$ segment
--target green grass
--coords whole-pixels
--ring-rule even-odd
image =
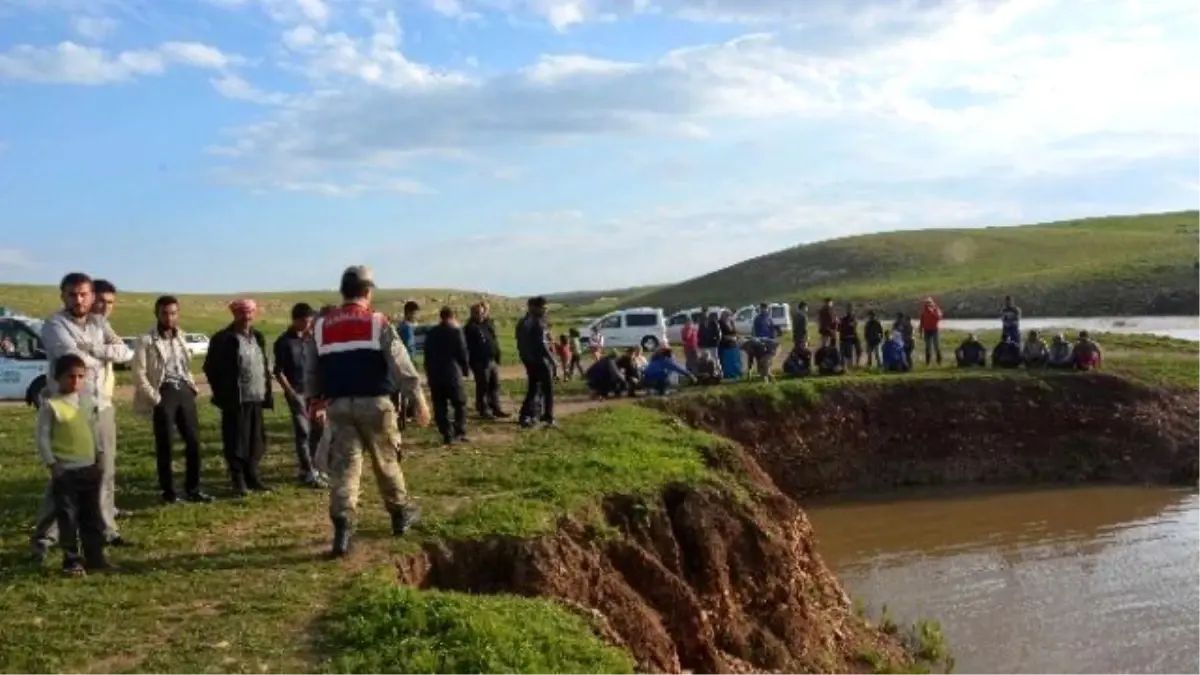
[[[200,405],[205,487],[219,499],[211,505],[159,506],[149,425],[119,405],[119,505],[136,513],[122,524],[123,534],[139,545],[112,553],[119,572],[74,581],[59,578],[56,558],[39,568],[27,560],[27,537],[47,476],[32,458],[32,410],[14,405],[0,407],[0,630],[0,671],[308,672],[328,667],[331,643],[319,641],[321,614],[338,609],[350,580],[361,569],[386,567],[421,541],[434,537],[457,539],[495,534],[529,536],[552,529],[559,514],[574,512],[588,519],[589,507],[606,494],[649,492],[666,483],[715,480],[718,475],[705,471],[703,449],[715,442],[710,436],[673,425],[654,411],[630,405],[581,413],[562,420],[562,430],[518,433],[514,425],[473,425],[474,446],[442,448],[430,429],[406,433],[404,469],[407,481],[425,516],[409,540],[394,539],[369,471],[365,473],[355,555],[345,564],[324,560],[330,536],[326,494],[293,486],[294,466],[288,419],[279,413],[268,414],[269,453],[263,467],[268,481],[279,488],[275,494],[233,500],[227,487],[219,451],[217,416],[208,404]],[[527,645],[559,636],[565,645],[583,645],[578,625],[564,620],[549,606],[421,593],[408,598],[412,606],[428,600],[427,616],[480,601],[479,612],[528,617],[533,632],[502,635],[487,621],[459,626],[461,639],[486,642],[496,637]],[[628,670],[604,655],[565,663],[587,670]],[[514,670],[551,668],[551,661],[512,661]]]
[[[322,624],[323,642],[327,652],[338,654],[326,667],[337,673],[497,673],[632,673],[634,664],[628,654],[600,642],[584,619],[549,601],[505,595],[475,597],[462,594],[406,589],[379,575],[367,575],[353,583]]]
[[[1045,316],[1085,316],[1170,314],[1195,315],[1200,297],[1197,292],[1198,211],[1087,219],[1018,227],[928,230],[864,235],[802,245],[749,260],[627,301],[670,309],[704,304],[738,306],[752,302],[808,300],[814,309],[825,296],[887,311],[917,312],[922,297],[936,296],[949,317],[996,316],[1005,294],[1013,294],[1026,314]]]

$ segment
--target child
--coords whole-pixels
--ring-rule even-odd
[[[581,364],[582,351],[581,336],[578,329],[572,328],[568,333],[570,340],[570,361],[567,368],[569,377],[577,371],[581,377],[586,377],[585,372]]]
[[[573,371],[570,343],[567,334],[560,334],[558,341],[555,345],[555,353],[561,364],[564,380],[568,380],[572,379]]]
[[[599,361],[602,355],[604,346],[604,338],[598,326],[592,326],[589,338],[589,350],[592,356],[593,362]]]
[[[101,570],[109,567],[104,555],[104,525],[100,510],[100,492],[101,474],[96,455],[96,445],[92,424],[94,402],[80,396],[88,371],[81,357],[74,354],[65,354],[54,362],[54,371],[59,393],[47,398],[39,411],[36,435],[36,446],[40,460],[49,468],[52,478],[52,490],[61,546],[64,554],[62,571],[69,576],[83,576],[87,570]]]

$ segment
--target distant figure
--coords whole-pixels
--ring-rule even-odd
[[[570,355],[570,360],[568,364],[568,378],[572,378],[576,372],[581,377],[585,377],[585,373],[582,363],[582,347],[581,336],[577,328],[571,328],[568,332]]]
[[[418,303],[410,300],[403,305],[403,317],[396,327],[397,336],[406,349],[411,359],[415,359],[417,354],[415,331],[419,324],[419,317],[420,307]],[[392,394],[392,400],[398,412],[397,420],[399,428],[403,428],[405,421],[412,418],[416,409],[415,403],[403,396],[397,391]]]
[[[939,328],[943,313],[941,309],[935,302],[932,297],[926,297],[924,302],[922,313],[920,317],[920,326],[925,348],[925,366],[930,366],[934,356],[936,355],[936,363],[941,366],[942,360],[942,355],[940,347],[940,337]]]
[[[685,368],[675,362],[671,348],[664,347],[656,352],[647,364],[642,374],[644,386],[649,392],[665,395],[670,387],[672,375],[684,377],[693,382],[696,380],[695,376]]]
[[[1080,331],[1072,355],[1074,366],[1077,370],[1088,371],[1099,368],[1102,364],[1102,353],[1099,345],[1090,338],[1088,331]]]
[[[826,344],[816,352],[815,359],[819,375],[839,375],[845,373],[845,368],[838,348],[830,344]]]
[[[681,342],[684,348],[685,362],[689,370],[694,370],[700,354],[699,339],[699,329],[690,316],[685,319],[681,332]]]
[[[741,346],[742,351],[746,353],[748,362],[754,364],[756,374],[765,381],[771,381],[771,370],[778,347],[778,342],[773,339],[752,338],[743,342]]]
[[[813,355],[805,343],[793,348],[785,360],[782,367],[784,373],[789,376],[796,377],[802,377],[811,375]]]
[[[731,311],[723,310],[718,321],[719,335],[719,357],[722,374],[726,380],[736,380],[742,378],[743,368],[741,352],[738,346],[738,335]]]
[[[559,335],[558,340],[554,345],[555,354],[559,361],[561,367],[562,379],[568,382],[572,377],[573,373],[571,369],[571,353],[570,340],[568,335],[564,333]]]
[[[470,366],[475,383],[475,409],[480,418],[486,420],[506,418],[510,415],[501,408],[499,394],[499,367],[501,359],[501,352],[494,323],[488,314],[488,307],[482,302],[471,307],[471,315],[463,331],[467,343]]]
[[[852,304],[848,303],[846,307],[846,312],[841,318],[838,325],[840,354],[847,367],[852,366],[857,367],[861,359],[862,345],[857,332],[858,325]]]
[[[719,316],[716,312],[710,312],[708,307],[703,307],[701,311],[701,323],[698,327],[698,344],[702,353],[706,353],[714,362],[719,364],[719,351],[721,339],[721,332]]]
[[[1058,333],[1052,340],[1049,349],[1047,366],[1051,368],[1058,369],[1069,369],[1074,367],[1073,354],[1073,347],[1067,340],[1064,333]]]
[[[1021,350],[1019,342],[1015,342],[1008,339],[1004,339],[993,349],[992,356],[992,368],[1004,368],[1008,369],[1019,368],[1021,364]]]
[[[901,335],[905,357],[910,371],[914,366],[912,355],[915,350],[914,330],[911,318],[903,313],[897,313],[892,326],[893,331],[898,331]]]
[[[703,385],[711,385],[720,384],[722,380],[718,363],[713,357],[706,352],[702,352],[697,361],[697,367],[695,373],[697,383]]]
[[[527,389],[520,413],[520,424],[524,429],[536,426],[539,418],[547,427],[555,427],[554,408],[553,356],[545,340],[546,326],[545,320],[547,300],[539,296],[527,300],[527,313],[518,323],[516,329],[517,348],[527,376]],[[540,416],[537,410],[539,399],[541,403]]]
[[[808,341],[808,303],[803,300],[797,303],[795,312],[793,316],[793,349],[802,345],[807,349]]]
[[[464,380],[470,374],[468,348],[462,328],[458,325],[453,308],[446,306],[439,311],[439,324],[429,328],[426,336],[424,350],[424,365],[432,402],[434,419],[445,445],[468,441],[466,432]]]
[[[825,298],[824,303],[818,314],[818,327],[821,347],[828,346],[837,347],[838,339],[838,322],[833,305],[833,298]]]
[[[873,310],[867,312],[867,320],[864,325],[864,337],[866,345],[867,366],[882,367],[882,357],[881,348],[884,338],[884,330],[881,323],[878,319],[875,311]]]
[[[881,362],[883,370],[890,372],[908,372],[911,368],[911,364],[905,353],[905,347],[902,333],[897,330],[893,330],[889,339],[881,347]]]
[[[615,354],[607,354],[589,367],[586,372],[585,377],[588,388],[595,398],[604,398],[618,396],[625,391],[627,387],[624,377],[617,366]]]
[[[604,337],[598,325],[593,325],[590,330],[588,348],[594,362],[598,361],[602,356],[605,345]]]
[[[627,349],[621,356],[616,358],[616,364],[622,375],[628,395],[633,396],[641,388],[644,358],[639,347]]]
[[[1044,368],[1047,364],[1049,353],[1046,342],[1040,338],[1038,331],[1030,330],[1026,340],[1022,347],[1022,359],[1027,368]]]
[[[1015,305],[1011,295],[1006,295],[1004,301],[1004,306],[1001,310],[1002,334],[1001,343],[1008,341],[1019,344],[1021,340],[1020,325],[1022,314],[1021,309]]]
[[[970,333],[963,341],[955,351],[956,365],[961,368],[972,367],[985,367],[987,354],[986,349],[974,333]]]

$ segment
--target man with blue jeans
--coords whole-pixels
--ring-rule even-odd
[[[1020,308],[1014,305],[1012,295],[1007,295],[1004,300],[1005,304],[1001,311],[1002,329],[1002,341],[1012,342],[1019,345],[1021,341],[1020,323],[1022,314]]]
[[[292,325],[276,339],[273,347],[274,355],[273,375],[283,390],[292,420],[295,448],[298,465],[298,479],[304,485],[315,488],[324,487],[324,482],[314,467],[313,458],[323,432],[322,425],[311,416],[305,394],[305,356],[313,352],[307,345],[313,338],[311,333],[316,310],[307,303],[298,303],[291,310]]]
[[[762,341],[765,348],[765,354],[762,358],[773,360],[777,345],[776,340],[781,335],[781,331],[774,323],[770,315],[769,304],[761,303],[752,324],[752,336],[756,339]],[[769,373],[770,366],[769,362],[764,370],[760,364],[760,372]],[[755,363],[751,363],[748,367],[754,367]],[[755,361],[760,357],[755,357]]]

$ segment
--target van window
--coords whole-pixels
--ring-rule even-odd
[[[681,313],[672,316],[668,322],[668,325],[673,326],[682,325],[687,321],[688,317],[687,313]]]
[[[13,351],[10,356],[22,359],[31,359],[37,357],[42,348],[41,338],[22,322],[11,320],[0,321],[0,340],[10,345]]]
[[[629,313],[625,315],[626,327],[650,327],[658,325],[659,321],[659,316],[655,313]]]
[[[775,306],[771,308],[771,314],[772,318],[779,319],[786,317],[786,312],[787,308],[783,306]]]
[[[694,323],[699,323],[705,318],[702,312],[697,311],[692,314],[691,317]]]
[[[742,322],[749,321],[752,317],[756,310],[753,308],[745,308],[737,313],[735,317],[735,321]]]
[[[617,329],[621,328],[621,314],[614,314],[605,317],[600,320],[597,325],[600,331]]]

